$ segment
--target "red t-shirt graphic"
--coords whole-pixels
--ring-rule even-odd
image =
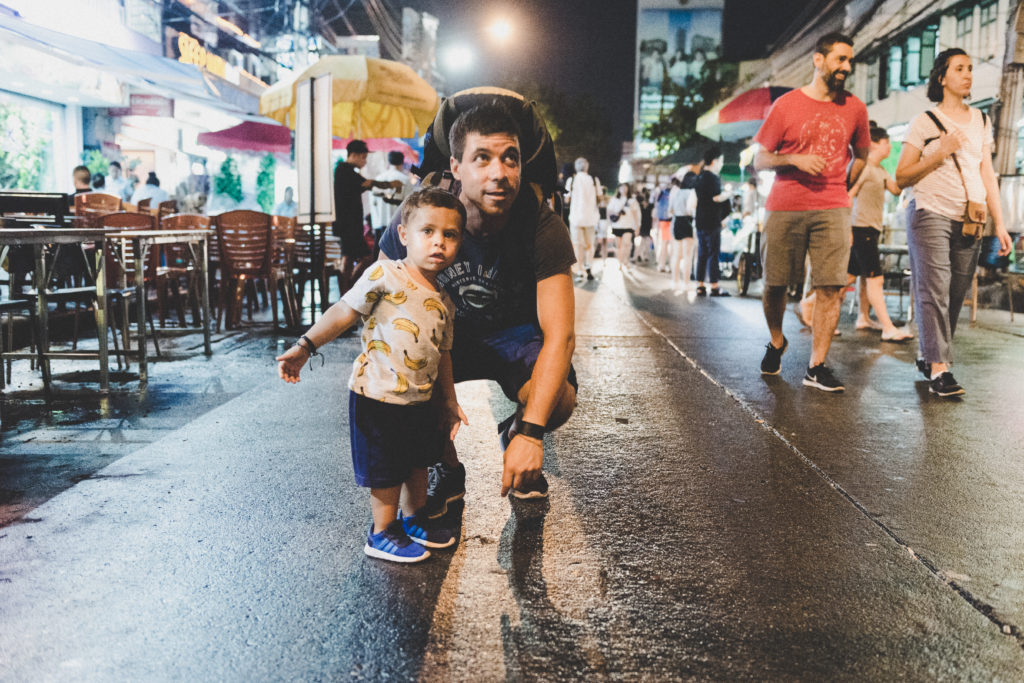
[[[842,91],[834,101],[817,101],[797,89],[782,96],[773,104],[764,123],[754,138],[765,150],[779,154],[814,154],[825,158],[826,166],[820,175],[811,175],[791,167],[777,171],[765,208],[770,211],[801,211],[849,207],[851,202],[846,185],[847,169],[852,158],[851,148],[866,149],[870,144],[867,110],[863,102],[848,92]]]

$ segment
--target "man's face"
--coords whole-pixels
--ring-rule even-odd
[[[853,51],[851,46],[840,42],[835,42],[828,55],[823,56],[819,53],[815,53],[814,58],[815,67],[831,93],[837,92],[845,87],[846,81],[852,70]]]
[[[368,153],[350,153],[347,158],[348,163],[358,168],[362,168],[367,164]]]
[[[108,168],[108,177],[114,180],[121,178],[121,169],[116,166],[110,165]]]
[[[521,182],[521,160],[518,139],[514,136],[503,133],[487,135],[471,132],[466,136],[462,159],[451,158],[452,173],[462,184],[462,196],[478,208],[481,213],[487,215],[502,215],[509,211],[519,191]]]

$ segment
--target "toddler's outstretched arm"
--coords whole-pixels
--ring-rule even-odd
[[[360,319],[360,313],[341,300],[330,307],[318,321],[303,335],[314,348],[308,348],[305,341],[300,340],[283,354],[277,357],[279,375],[285,382],[294,383],[300,382],[300,372],[303,365],[316,350],[340,335]]]

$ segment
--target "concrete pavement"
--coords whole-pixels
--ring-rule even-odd
[[[549,501],[512,504],[498,497],[501,458],[494,427],[512,408],[493,383],[460,384],[458,394],[471,419],[456,442],[469,470],[467,504],[450,518],[461,527],[461,544],[417,567],[393,566],[362,556],[368,497],[351,483],[344,380],[358,344],[353,335],[327,347],[327,364],[291,387],[275,379],[272,357],[283,341],[265,327],[218,340],[216,355],[156,364],[144,395],[127,383],[107,400],[81,388],[43,419],[23,384],[8,401],[0,462],[5,527],[0,528],[0,680],[449,680],[906,679],[1015,680],[1024,675],[1024,545],[1019,521],[1024,489],[1020,403],[1022,338],[1011,332],[963,327],[956,375],[969,391],[964,401],[935,401],[915,378],[913,347],[887,345],[845,323],[830,359],[849,389],[837,397],[799,385],[811,338],[788,318],[789,347],[780,378],[762,378],[757,370],[766,335],[756,299],[690,299],[673,295],[664,276],[643,268],[623,279],[611,263],[606,277],[577,289],[579,409],[567,426],[546,438]]]

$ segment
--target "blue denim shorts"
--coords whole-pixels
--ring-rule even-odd
[[[451,354],[455,382],[482,379],[497,381],[504,394],[512,401],[516,403],[519,390],[530,379],[543,342],[543,334],[535,323],[527,323],[479,337],[456,333]],[[573,387],[579,389],[575,369],[570,365],[568,380]]]
[[[372,488],[387,488],[400,485],[411,475],[413,469],[427,467],[441,460],[444,444],[438,410],[434,401],[410,405],[387,404],[350,391],[349,414],[351,449],[356,485]]]

